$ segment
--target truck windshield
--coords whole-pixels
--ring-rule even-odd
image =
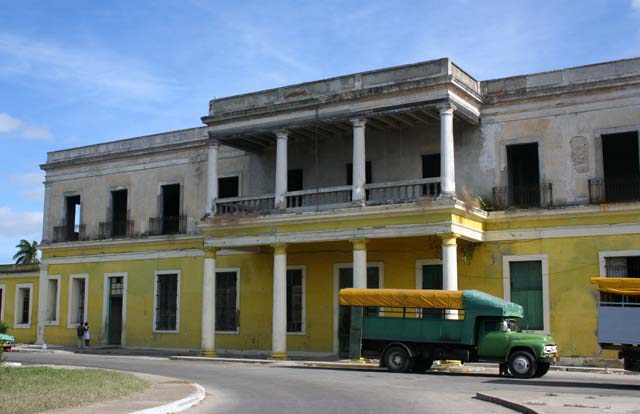
[[[515,320],[509,319],[505,320],[503,320],[501,330],[504,332],[520,332],[520,329]]]

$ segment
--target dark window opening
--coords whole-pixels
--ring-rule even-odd
[[[441,163],[441,158],[439,153],[435,154],[430,154],[422,155],[422,178],[436,178],[440,177],[441,172],[441,168],[440,161]]]
[[[623,278],[640,278],[640,256],[626,256],[624,257],[605,257],[605,263],[606,277]]]
[[[368,184],[372,183],[372,161],[366,161],[365,168],[365,183]],[[349,162],[346,166],[346,171],[347,185],[353,185],[353,164]]]
[[[20,288],[22,299],[21,309],[19,321],[20,324],[29,324],[30,302],[30,288]]]
[[[604,191],[604,197],[606,202],[614,202],[640,200],[640,169],[638,135],[637,131],[624,133],[603,135],[602,140]]]
[[[4,313],[3,312],[3,296],[4,292],[2,288],[0,288],[0,314]]]
[[[69,196],[65,197],[65,220],[64,224],[65,234],[63,238],[66,241],[75,241],[79,240],[80,229],[81,225],[81,198],[79,194],[74,196]]]
[[[162,185],[162,229],[161,234],[174,234],[180,232],[180,184]]]
[[[237,290],[237,272],[217,272],[216,277],[216,316],[215,327],[216,331],[227,332],[232,332],[237,331],[238,327]]]
[[[303,291],[303,271],[300,269],[289,269],[287,272],[287,332],[291,332],[298,333],[303,331],[303,302],[304,298]]]
[[[157,275],[156,308],[156,324],[155,329],[159,331],[175,331],[177,328],[177,300],[178,278],[178,274],[164,274],[162,275]]]
[[[125,189],[121,190],[111,191],[111,218],[111,237],[127,236],[127,223],[128,213],[127,209],[128,199],[128,191]]]
[[[509,206],[521,208],[540,206],[540,179],[539,170],[538,147],[537,143],[525,144],[511,145],[507,146],[508,184],[508,190]]]
[[[287,191],[299,191],[303,190],[303,169],[292,169],[288,171],[287,184]]]
[[[222,198],[239,197],[239,176],[232,176],[230,177],[224,177],[218,178],[218,197]]]

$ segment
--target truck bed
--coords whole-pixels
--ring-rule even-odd
[[[404,342],[419,342],[442,343],[473,345],[469,339],[463,338],[465,320],[431,319],[372,316],[366,316],[363,322],[363,334],[361,338],[371,340],[384,340]]]

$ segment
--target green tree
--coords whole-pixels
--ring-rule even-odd
[[[37,257],[38,244],[35,240],[31,243],[24,239],[23,239],[15,246],[18,248],[18,252],[13,256],[16,264],[32,264],[40,262]]]

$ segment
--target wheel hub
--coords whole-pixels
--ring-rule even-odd
[[[528,372],[530,369],[530,363],[528,359],[524,357],[516,357],[512,363],[512,367],[516,372],[520,374],[524,374]]]

